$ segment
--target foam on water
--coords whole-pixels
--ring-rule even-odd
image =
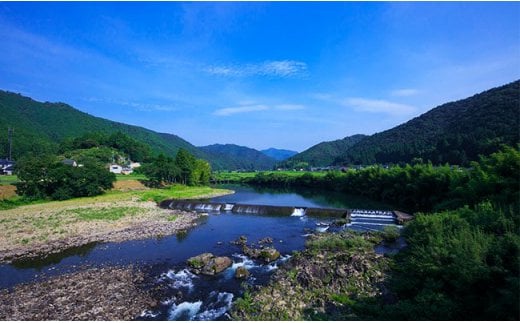
[[[231,267],[233,270],[234,271],[239,267],[243,266],[244,267],[247,269],[250,269],[254,267],[258,267],[260,265],[255,264],[253,260],[246,256],[242,254],[233,254],[233,256],[242,260],[241,262],[234,262]]]
[[[294,210],[292,214],[290,215],[292,216],[296,216],[300,217],[305,215],[305,210],[306,212],[305,208],[294,208]]]
[[[150,318],[154,318],[158,316],[160,313],[159,311],[145,310],[141,313],[140,317]]]
[[[317,233],[318,232],[323,232],[328,231],[326,230],[330,227],[329,226],[321,227],[322,226],[316,228]]]
[[[270,272],[278,269],[279,267],[277,266],[284,263],[291,258],[291,255],[284,255],[286,256],[281,256],[278,260],[269,264],[265,266],[266,271]]]
[[[216,294],[216,300],[208,304],[207,309],[200,313],[195,316],[193,320],[199,320],[203,321],[214,320],[225,314],[231,307],[234,296],[232,293],[224,292],[217,293],[214,291],[210,293],[210,299],[215,298]]]
[[[161,276],[160,281],[167,279],[171,280],[170,286],[177,289],[182,288],[186,288],[190,291],[194,289],[193,279],[197,278],[197,275],[193,274],[189,270],[185,268],[177,272],[171,270]]]
[[[201,301],[197,301],[195,302],[183,302],[179,304],[173,304],[169,310],[168,317],[169,320],[176,320],[180,319],[185,320],[193,320],[198,312],[199,312],[203,302]]]

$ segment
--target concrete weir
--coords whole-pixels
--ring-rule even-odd
[[[349,210],[345,209],[329,208],[294,207],[284,206],[262,205],[255,205],[235,203],[212,203],[203,201],[191,200],[165,200],[160,203],[160,207],[188,211],[199,211],[226,212],[250,214],[271,215],[300,216],[308,215],[315,216],[328,216],[348,218]]]
[[[334,208],[298,207],[263,205],[257,205],[234,203],[213,203],[204,201],[192,200],[170,200],[161,201],[160,207],[187,211],[210,212],[228,212],[240,214],[253,214],[279,216],[294,216],[298,217],[307,216],[318,216],[344,218],[349,219],[349,225],[355,227],[379,227],[391,225],[401,225],[414,218],[411,215],[398,211],[366,210]]]

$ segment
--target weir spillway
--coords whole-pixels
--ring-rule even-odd
[[[228,212],[240,214],[251,214],[281,216],[320,216],[344,218],[350,221],[349,225],[359,227],[371,227],[394,225],[401,224],[403,221],[399,215],[404,213],[396,211],[369,210],[334,208],[305,207],[291,206],[257,205],[234,203],[219,203],[191,200],[173,200],[169,199],[159,203],[162,208],[174,209],[186,211],[209,212],[217,213],[220,212]]]

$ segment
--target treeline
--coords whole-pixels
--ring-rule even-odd
[[[373,166],[358,170],[348,170],[344,173],[336,171],[328,172],[325,176],[313,173],[305,173],[301,176],[288,176],[283,173],[259,173],[255,177],[243,180],[249,184],[276,187],[302,187],[319,188],[360,195],[387,203],[411,212],[420,211],[432,211],[452,209],[466,205],[475,205],[484,199],[488,199],[504,204],[512,203],[518,199],[518,180],[520,172],[520,154],[518,150],[504,145],[502,150],[487,157],[481,157],[480,161],[471,163],[469,168],[462,168],[447,165],[436,167],[430,163],[426,164],[420,163],[402,166],[394,166],[387,168],[380,166]]]
[[[146,175],[149,179],[148,184],[156,187],[176,183],[192,186],[209,184],[211,168],[207,161],[199,159],[181,147],[174,158],[165,156],[161,154],[156,157],[152,156],[150,147],[120,132],[109,135],[98,133],[89,133],[77,138],[65,140],[59,146],[60,155],[46,154],[21,158],[16,165],[15,171],[20,182],[16,184],[17,188],[17,194],[29,199],[40,199],[63,200],[76,197],[93,196],[98,195],[112,188],[117,177],[107,169],[109,164],[115,161],[142,161],[142,166],[133,170]]]
[[[180,148],[175,158],[167,157],[161,154],[150,162],[137,169],[137,171],[145,175],[149,178],[152,185],[157,186],[164,184],[180,183],[191,186],[204,185],[208,186],[211,174],[211,166],[207,161],[200,159],[196,159],[195,156],[190,153],[187,150]]]

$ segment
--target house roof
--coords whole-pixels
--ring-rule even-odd
[[[69,159],[64,159],[62,162],[67,165],[73,165],[77,162],[75,160]]]

